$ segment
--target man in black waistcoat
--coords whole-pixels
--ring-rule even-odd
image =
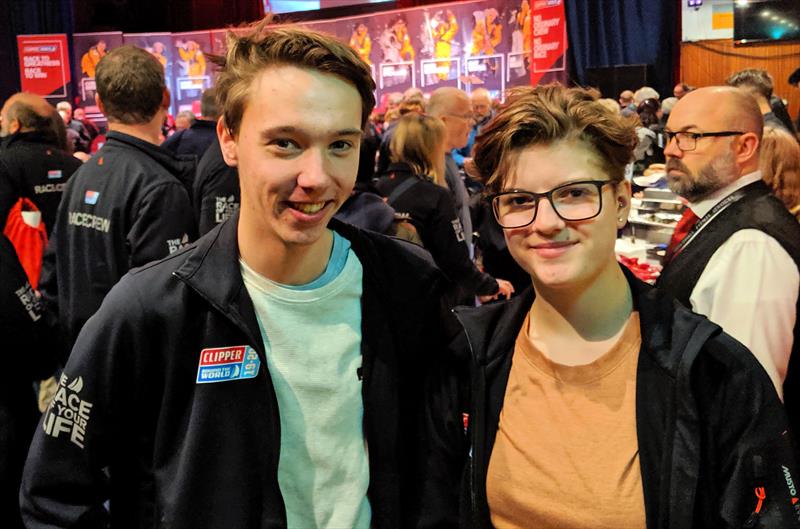
[[[695,222],[683,239],[670,245],[658,286],[695,311],[707,316],[748,347],[761,363],[784,399],[793,429],[798,433],[800,397],[797,386],[798,334],[797,308],[800,285],[800,225],[762,181],[759,169],[759,147],[764,121],[756,101],[750,96],[731,87],[707,87],[689,93],[674,106],[667,123],[666,169],[670,188],[689,202],[682,225],[692,216]]]

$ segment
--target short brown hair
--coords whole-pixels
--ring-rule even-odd
[[[110,123],[116,122],[130,125],[146,123],[153,119],[156,113],[163,106],[165,85],[163,66],[149,52],[137,47],[126,45],[117,48],[105,55],[98,64],[96,71],[96,82],[97,92],[102,102],[105,114]]]
[[[233,135],[237,135],[253,79],[266,68],[272,66],[292,66],[314,70],[334,75],[352,84],[358,92],[362,101],[361,127],[364,128],[375,105],[374,91],[375,87],[370,68],[349,45],[328,34],[295,26],[267,27],[271,19],[267,18],[253,25],[244,35],[239,36],[233,32],[227,33],[227,52],[224,58],[213,58],[222,67],[216,84],[217,94],[226,127]]]
[[[429,176],[439,185],[446,187],[444,162],[446,131],[444,123],[438,118],[411,112],[400,118],[392,135],[390,146],[392,162],[402,162],[408,164],[415,173],[420,176]]]
[[[768,100],[772,97],[774,83],[771,76],[767,71],[760,69],[745,69],[731,75],[726,81],[727,85],[739,88],[744,88],[752,93],[759,94]]]
[[[772,189],[774,194],[790,209],[800,205],[800,146],[794,136],[786,130],[778,127],[766,126],[763,131],[760,155],[760,167],[763,179]]]
[[[578,88],[567,88],[555,85],[511,89],[506,102],[494,119],[484,126],[476,141],[473,153],[475,164],[490,193],[501,191],[506,178],[512,169],[518,153],[528,147],[538,145],[550,145],[562,141],[579,141],[597,154],[601,167],[611,179],[618,182],[623,180],[625,167],[632,159],[637,139],[634,120],[622,117],[594,99],[588,91]]]

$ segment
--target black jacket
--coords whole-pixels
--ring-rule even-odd
[[[0,233],[0,335],[2,339],[0,355],[3,360],[4,381],[0,386],[0,514],[3,527],[11,529],[23,528],[19,514],[18,495],[23,465],[39,416],[32,382],[50,377],[55,366],[55,356],[51,341],[52,336],[40,303],[33,290],[9,240]]]
[[[667,298],[626,272],[633,293],[634,309],[639,311],[642,339],[637,375],[636,417],[647,528],[664,529],[765,527],[786,529],[799,526],[795,484],[798,477],[788,437],[784,411],[769,378],[750,352],[711,322]],[[468,442],[465,438],[454,378],[448,377],[431,399],[431,428],[435,439],[428,484],[425,527],[455,527],[459,477],[463,468],[460,523],[463,528],[491,527],[485,483],[511,365],[515,341],[535,295],[532,288],[507,302],[455,310],[464,328],[470,354],[471,397]],[[744,525],[757,506],[755,487],[766,487],[766,499],[761,513],[750,526]],[[461,464],[469,451],[467,467]]]
[[[219,224],[230,218],[240,208],[240,189],[237,168],[228,166],[224,160],[218,138],[215,137],[199,162],[192,192],[194,209],[200,235],[206,234]]]
[[[178,131],[165,139],[161,146],[166,149],[176,154],[185,155],[193,155],[199,160],[217,136],[216,135],[216,120],[209,120],[201,119],[195,121],[190,128]]]
[[[98,313],[85,325],[66,366],[62,383],[68,402],[90,404],[80,448],[65,432],[55,438],[38,429],[26,467],[22,493],[23,510],[29,529],[68,525],[91,519],[84,527],[102,527],[106,516],[102,503],[111,498],[113,527],[190,529],[285,528],[285,510],[277,480],[280,440],[279,412],[254,309],[241,277],[237,241],[238,215],[183,251],[127,275],[109,294]],[[417,514],[419,459],[424,440],[422,433],[423,385],[429,361],[440,346],[439,294],[443,277],[417,247],[333,221],[330,226],[349,240],[363,267],[361,367],[365,438],[369,448],[370,483],[368,493],[372,509],[372,528],[410,527]],[[247,345],[257,350],[262,366],[255,379],[196,385],[200,351],[206,348]],[[54,415],[52,409],[43,419],[46,426]]]
[[[389,204],[396,212],[409,214],[411,222],[417,230],[425,247],[431,254],[438,267],[459,287],[459,292],[455,294],[453,305],[474,303],[474,296],[495,294],[499,288],[496,280],[486,273],[480,272],[470,258],[463,230],[450,191],[424,178],[415,175],[406,163],[390,164],[387,174],[378,180],[376,187],[383,196],[390,197]],[[409,179],[415,179],[415,183],[399,196],[391,197],[393,190]]]
[[[176,176],[187,171],[187,166],[168,151],[128,135],[111,132],[102,148],[74,174],[67,186],[58,212],[54,231],[43,261],[42,278],[39,286],[50,310],[58,313],[66,350],[70,348],[86,320],[96,311],[106,294],[128,270],[166,256],[192,241],[197,234],[187,192]]]
[[[55,138],[35,132],[16,134],[8,138],[0,149],[0,226],[4,226],[11,208],[21,197],[29,198],[42,213],[42,217],[48,236],[51,234],[58,208],[66,182],[81,165],[80,160],[61,150],[57,147]]]

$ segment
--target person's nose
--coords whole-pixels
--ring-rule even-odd
[[[327,168],[328,162],[325,152],[321,149],[310,148],[302,156],[302,163],[297,178],[297,183],[299,187],[310,189],[322,187],[328,183],[330,179],[330,174]]]
[[[683,156],[683,152],[678,146],[678,140],[677,136],[674,136],[668,139],[664,149],[664,155],[670,157],[679,158]]]
[[[546,235],[557,233],[566,227],[566,223],[556,212],[550,201],[546,197],[542,197],[539,201],[537,207],[536,216],[533,223],[533,228],[540,233]]]

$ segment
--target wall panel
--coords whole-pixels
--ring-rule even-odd
[[[704,86],[722,84],[729,75],[739,70],[747,68],[759,68],[767,70],[774,78],[775,94],[789,101],[789,112],[793,119],[797,117],[800,106],[800,89],[788,84],[787,79],[792,72],[800,66],[800,43],[774,43],[735,47],[731,39],[683,42],[681,46],[681,80],[693,86]]]

